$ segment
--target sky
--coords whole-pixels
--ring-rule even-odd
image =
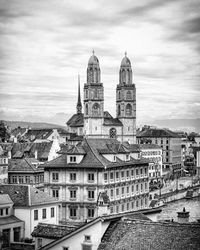
[[[115,116],[115,102],[116,86],[119,81],[119,67],[125,52],[131,61],[133,73],[133,81],[136,85],[137,111],[137,125],[158,119],[187,118],[200,118],[200,0],[100,0],[33,0],[0,0],[0,119],[11,120],[49,122],[63,125],[76,110],[78,75],[80,73],[81,91],[86,80],[86,73],[87,65],[93,49],[100,62],[101,74],[101,79],[104,85],[104,103],[105,109]]]

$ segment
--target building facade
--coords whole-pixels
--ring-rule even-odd
[[[180,136],[179,136],[175,133],[171,131],[166,129],[149,128],[144,130],[137,133],[137,142],[141,144],[149,143],[150,144],[155,144],[159,145],[162,149],[162,156],[163,174],[170,171],[172,172],[181,170],[182,164],[182,154],[181,156],[182,151],[181,144],[182,144],[182,140]]]
[[[88,138],[113,138],[117,139],[122,142],[127,141],[131,143],[136,143],[136,90],[135,85],[132,81],[132,72],[131,63],[129,59],[126,54],[122,60],[119,72],[119,83],[116,88],[116,118],[113,118],[110,113],[104,110],[104,87],[101,81],[101,72],[98,58],[93,54],[88,61],[87,74],[87,81],[84,85],[84,110],[82,114],[82,106],[80,96],[80,84],[79,82],[78,96],[77,109],[77,113],[72,116],[67,122],[68,132],[75,132],[79,135],[83,135]]]
[[[58,198],[62,203],[61,216],[63,220],[75,220],[84,221],[99,216],[100,210],[98,202],[101,193],[106,193],[109,199],[110,213],[117,213],[127,211],[136,210],[148,207],[149,190],[148,177],[148,162],[143,159],[137,160],[132,158],[130,150],[115,139],[86,139],[81,143],[70,147],[65,151],[61,152],[61,156],[43,165],[44,169],[44,180],[45,190],[51,195]]]

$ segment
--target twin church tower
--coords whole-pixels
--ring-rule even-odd
[[[87,83],[84,84],[84,113],[82,113],[82,107],[80,93],[80,78],[79,81],[78,93],[77,112],[67,122],[68,131],[87,138],[115,138],[122,142],[128,141],[130,143],[136,143],[136,91],[135,84],[132,83],[132,72],[131,63],[125,52],[125,57],[122,59],[119,74],[119,83],[116,88],[116,118],[112,117],[108,111],[104,111],[104,89],[103,84],[101,81],[101,72],[98,58],[94,55],[94,51],[88,62],[87,73]]]

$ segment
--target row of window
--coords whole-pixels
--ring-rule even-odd
[[[77,218],[78,214],[78,208],[76,207],[71,207],[73,208],[69,208],[69,214],[70,218]],[[87,211],[87,217],[89,218],[93,218],[95,214],[95,209],[93,208],[88,208]]]
[[[122,197],[124,195],[130,195],[130,193],[134,193],[134,192],[138,193],[140,191],[141,193],[148,190],[148,183],[146,182],[144,183],[142,183],[134,185],[124,187],[120,187],[115,189],[110,189],[110,197],[112,198],[115,196],[113,195],[119,196],[121,193]],[[115,195],[114,193],[115,191]]]
[[[95,197],[95,191],[93,190],[88,190],[88,200],[93,200]],[[77,197],[77,192],[78,194],[77,190],[73,190],[75,189],[71,190],[70,191],[70,199],[76,199]],[[55,198],[59,198],[59,189],[52,189],[52,196]]]
[[[145,151],[141,152],[142,157],[143,156],[146,155],[161,155],[161,151]]]
[[[7,164],[8,163],[8,159],[6,158],[0,158],[0,164]]]
[[[114,175],[114,172],[110,172],[108,175],[108,173],[104,173],[104,181],[107,182],[109,177],[110,180],[119,179],[119,178],[124,179],[125,177],[128,178],[137,176],[136,177],[136,178],[140,176],[147,175],[147,168],[143,168],[139,169],[135,169],[129,170],[116,171]]]
[[[20,175],[18,176],[9,176],[9,183],[15,183],[24,184],[28,184],[33,182],[33,177],[32,179],[30,175],[23,176],[25,175]],[[34,178],[34,183],[43,183],[44,181],[44,175],[42,174],[40,175],[35,175]]]
[[[132,100],[132,95],[131,91],[127,91],[126,94],[126,100]],[[118,93],[118,97],[119,101],[121,99],[123,99],[122,93],[119,91]]]
[[[149,177],[160,177],[161,175],[160,171],[157,172],[149,173]]]
[[[9,214],[9,208],[1,208],[0,211],[0,216],[4,216]]]
[[[146,197],[144,198],[138,199],[135,201],[129,202],[124,204],[113,206],[110,207],[110,213],[117,213],[122,212],[129,211],[142,208],[144,207],[148,207],[148,198]]]
[[[45,208],[43,209],[42,210],[42,219],[46,219],[47,217],[47,209]],[[51,208],[50,209],[50,216],[51,218],[55,217],[55,208],[53,207]],[[38,211],[39,210],[34,210],[34,220],[38,220],[38,213],[39,215]]]
[[[58,182],[59,180],[59,172],[53,172],[52,175],[52,181],[54,182]],[[77,179],[77,173],[73,173],[75,172],[69,174],[69,180],[73,182],[75,182]],[[88,178],[88,182],[94,182],[95,178],[95,177],[94,173],[88,173],[87,180]]]

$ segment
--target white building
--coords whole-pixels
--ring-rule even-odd
[[[28,185],[15,185],[9,184],[11,185],[0,185],[0,192],[3,194],[8,194],[11,198],[14,203],[14,215],[21,220],[25,222],[25,232],[24,236],[30,238],[32,232],[37,224],[41,222],[48,223],[58,224],[59,220],[59,203],[57,199],[51,197],[43,191],[39,190]]]

